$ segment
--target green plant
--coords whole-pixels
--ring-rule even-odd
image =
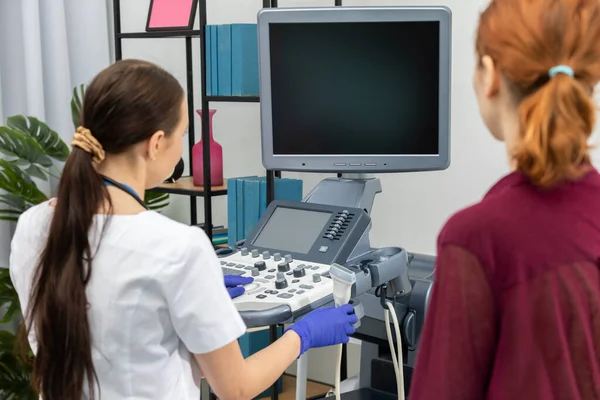
[[[33,117],[13,116],[7,119],[6,126],[0,126],[0,163],[0,220],[17,222],[19,216],[29,208],[45,201],[49,198],[38,186],[39,181],[49,181],[50,177],[59,179],[60,173],[57,164],[65,161],[69,154],[69,148],[58,134],[41,121]],[[31,371],[30,366],[22,362],[15,352],[16,335],[8,330],[0,330],[0,400],[20,400],[37,399],[30,382]],[[0,325],[14,324],[21,320],[20,307],[18,296],[13,286],[8,269],[0,267]],[[147,191],[145,195],[145,203],[153,210],[161,210],[169,204],[169,194]],[[75,128],[79,125],[84,85],[74,89],[71,104],[71,116]],[[34,358],[30,350],[29,357]]]
[[[59,136],[44,123],[33,117],[15,116],[8,118],[6,126],[0,127],[0,151],[4,157],[0,161],[0,220],[16,221],[19,215],[31,207],[48,199],[47,195],[39,189],[34,179],[48,181],[50,177],[57,177],[60,172],[56,166],[57,162],[65,161],[68,156],[69,149]],[[15,345],[15,334],[3,329],[0,333],[0,399],[37,399],[30,383],[30,368],[17,357],[14,351]],[[13,324],[21,318],[18,296],[12,284],[8,269],[0,267],[0,324]]]
[[[32,117],[14,116],[8,118],[6,126],[0,127],[0,151],[5,157],[0,160],[0,204],[4,207],[0,208],[0,220],[16,221],[19,215],[32,206],[47,200],[48,198],[38,187],[33,178],[48,182],[49,177],[57,177],[59,173],[55,163],[65,161],[69,153],[67,145],[60,139],[59,135],[42,122]]]
[[[15,344],[16,336],[11,332],[4,330],[0,332],[0,399],[5,400],[25,400],[38,398],[33,389],[30,382],[31,368],[15,355]],[[9,270],[5,268],[0,268],[0,310],[3,311],[0,318],[0,324],[6,324],[15,320],[20,317],[20,308],[18,299],[10,278]],[[28,351],[31,358],[32,352]]]

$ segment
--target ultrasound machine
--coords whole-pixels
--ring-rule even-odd
[[[434,257],[412,253],[399,243],[397,247],[374,248],[369,241],[375,196],[382,191],[381,181],[373,174],[443,170],[449,166],[451,12],[445,7],[338,7],[263,9],[258,16],[262,161],[268,170],[332,173],[312,190],[301,202],[273,201],[249,236],[237,248],[221,251],[219,255],[225,273],[254,277],[254,282],[246,286],[245,294],[233,300],[249,328],[294,322],[313,309],[334,304],[334,291],[345,286],[360,319],[355,337],[362,340],[359,389],[341,394],[341,399],[395,399],[399,389],[407,393],[434,277]],[[391,343],[401,343],[403,390],[397,388]],[[296,399],[305,398],[306,358],[305,354],[299,360]],[[392,310],[399,329],[391,335],[385,310]]]

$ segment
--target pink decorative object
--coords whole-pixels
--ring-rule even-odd
[[[167,30],[190,30],[193,28],[198,0],[151,0],[147,22],[146,31]]]
[[[214,140],[213,133],[213,117],[216,112],[214,109],[209,109],[209,132],[210,160],[211,186],[221,186],[224,184],[223,171],[223,153],[222,146]],[[195,144],[192,150],[193,182],[195,186],[204,186],[203,148],[203,141],[201,140]],[[202,119],[202,110],[197,110],[197,112]]]

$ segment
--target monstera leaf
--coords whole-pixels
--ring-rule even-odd
[[[7,331],[0,331],[0,400],[29,400],[38,399],[31,385],[30,370],[18,357],[15,351],[15,335]]]
[[[26,117],[18,115],[18,116],[9,117],[7,120],[7,126],[12,129],[32,138],[40,147],[47,156],[59,161],[65,161],[69,154],[69,148],[56,132],[51,129],[44,123],[33,117]]]
[[[168,193],[162,193],[151,191],[145,191],[144,201],[149,208],[155,211],[159,211],[169,205],[169,198],[170,198]]]
[[[20,311],[20,306],[18,298],[15,294],[15,290],[13,286],[9,271],[7,268],[0,268],[0,324],[5,324],[10,322],[17,316]]]
[[[5,220],[16,221],[19,215],[27,209],[32,206],[47,200],[47,196],[42,192],[38,188],[31,178],[15,164],[6,160],[0,159],[0,191],[0,206],[0,220]]]
[[[71,103],[71,113],[74,129],[81,125],[81,116],[82,100],[84,96],[85,92],[85,88],[84,84],[74,88]]]
[[[53,163],[51,158],[46,155],[40,145],[31,137],[16,130],[6,127],[0,127],[0,152],[6,155],[8,160],[23,168],[25,173],[43,180],[48,180],[47,169],[52,167]]]

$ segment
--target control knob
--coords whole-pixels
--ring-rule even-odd
[[[293,272],[293,276],[296,278],[302,277],[306,275],[306,274],[304,266],[300,266],[296,268],[295,268]]]
[[[259,255],[259,251],[258,249],[254,249],[251,251],[251,255],[253,258],[257,258]]]
[[[270,258],[270,252],[268,251],[263,251],[262,255],[263,259],[267,260],[268,259]]]
[[[259,275],[259,271],[258,268],[252,268],[251,271],[252,276],[257,276]]]
[[[275,283],[275,287],[278,289],[283,289],[287,287],[288,285],[287,280],[286,280],[284,275],[282,272],[278,272],[277,275]]]
[[[274,253],[273,256],[274,257],[274,261],[280,261],[281,259],[281,254],[279,253]]]
[[[241,249],[241,254],[242,256],[246,256],[250,253],[249,252],[248,248],[245,247]]]
[[[263,261],[258,261],[254,263],[254,267],[259,271],[263,271],[266,270],[266,263]]]
[[[318,274],[313,274],[313,282],[316,283],[320,282],[321,280],[321,275],[317,273]]]
[[[282,272],[286,272],[290,270],[290,267],[288,262],[282,261],[278,264],[278,271]]]
[[[290,254],[286,254],[284,257],[284,258],[287,263],[291,263],[293,260],[292,255]]]

